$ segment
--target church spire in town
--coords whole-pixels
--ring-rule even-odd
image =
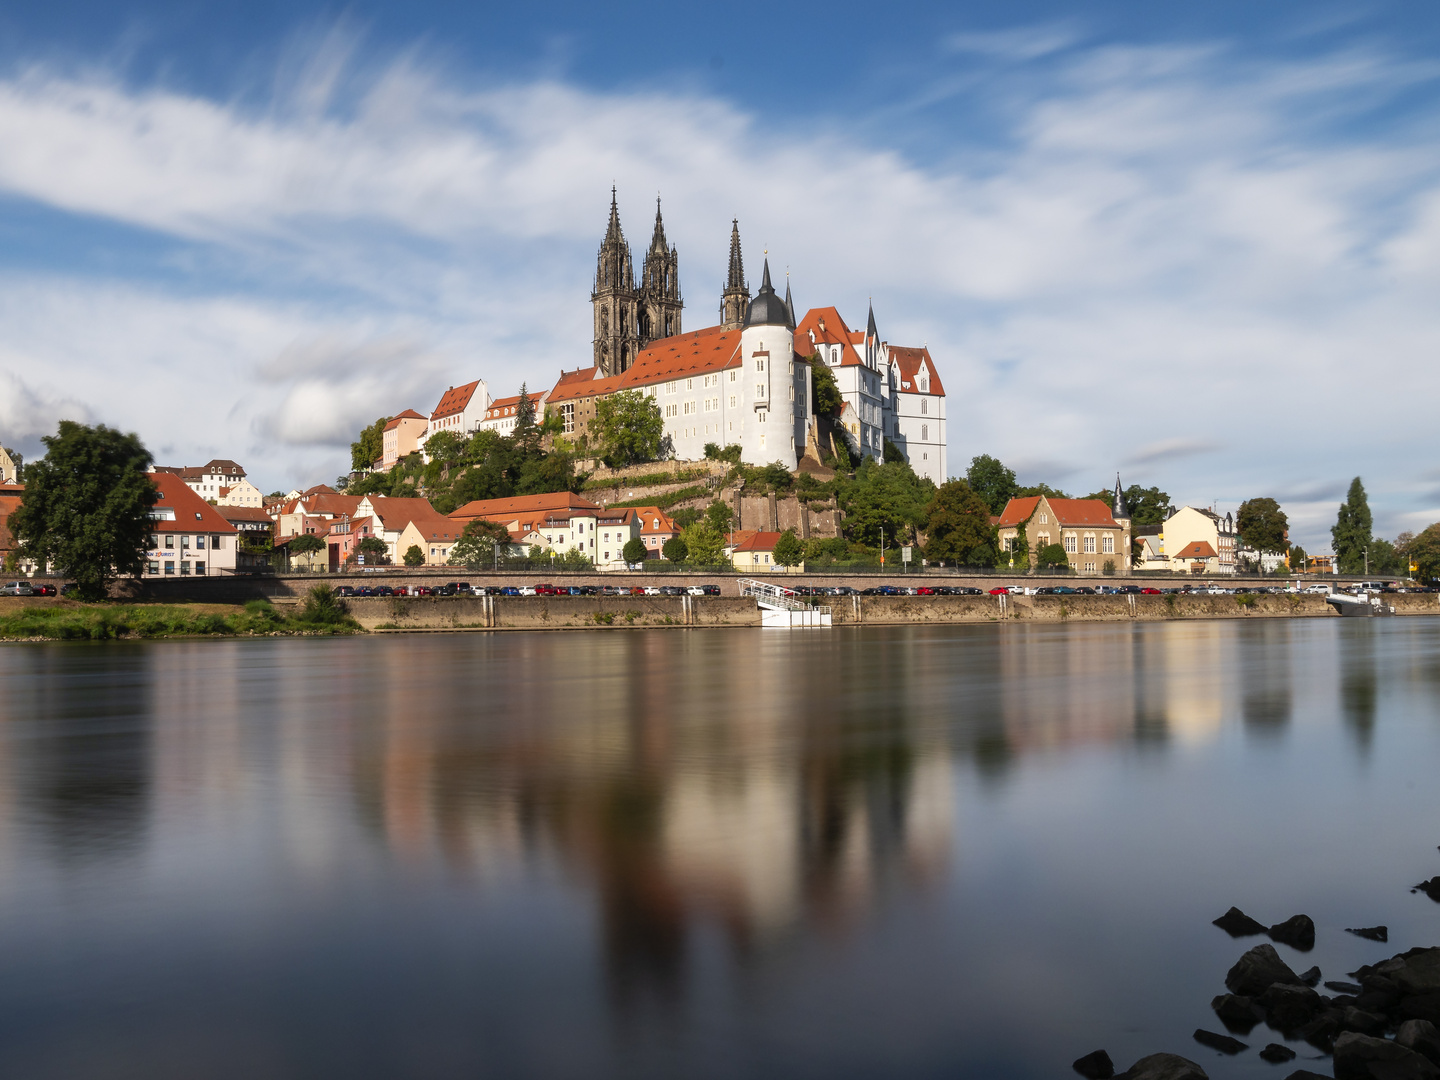
[[[657,194],[657,210],[652,240],[644,258],[638,293],[638,333],[640,348],[660,339],[680,334],[683,303],[678,282],[678,254],[676,248],[667,244],[661,211],[660,198]]]
[[[750,298],[750,292],[745,281],[740,238],[738,230],[738,219],[732,219],[732,229],[727,282],[722,293],[721,316],[722,329],[738,329],[744,321]]]
[[[791,292],[789,278],[789,272],[787,268],[786,279],[785,305],[789,320],[789,324],[792,330],[796,327],[797,323]]]
[[[1118,521],[1131,518],[1131,514],[1127,504],[1118,472],[1117,473],[1113,497],[1114,506],[1112,516]]]
[[[638,324],[637,297],[631,251],[624,237],[619,218],[616,187],[612,186],[612,200],[606,233],[597,256],[597,268],[592,295],[594,329],[593,348],[595,365],[604,376],[619,374],[631,365],[637,350],[636,336]]]

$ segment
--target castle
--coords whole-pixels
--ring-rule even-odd
[[[591,366],[562,372],[552,389],[531,395],[537,408],[560,416],[565,437],[578,442],[587,435],[597,401],[620,390],[638,391],[654,399],[664,420],[664,434],[676,459],[702,459],[706,444],[741,447],[741,460],[754,466],[778,462],[793,471],[808,452],[812,458],[829,449],[813,410],[811,357],[817,357],[833,373],[843,401],[834,425],[851,458],[884,459],[887,442],[920,474],[941,485],[948,478],[945,390],[928,348],[893,346],[879,337],[872,304],[864,331],[852,331],[834,306],[811,309],[798,321],[787,279],[783,300],[775,291],[766,258],[760,286],[753,297],[745,277],[738,220],[732,220],[727,278],[721,290],[718,325],[685,332],[677,249],[667,241],[658,197],[653,231],[636,280],[633,255],[622,230],[616,190],[613,186],[608,222],[599,250],[592,292],[593,346]],[[513,427],[518,398],[491,401],[484,393],[474,416],[463,419],[463,429]],[[437,410],[429,425],[455,422]]]

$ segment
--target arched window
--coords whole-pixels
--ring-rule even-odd
[[[922,438],[922,441],[928,441],[928,425],[922,425],[922,430],[921,434]]]

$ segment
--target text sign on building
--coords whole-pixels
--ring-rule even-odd
[[[909,564],[912,560],[912,555],[913,547],[908,545],[902,547],[902,561]]]

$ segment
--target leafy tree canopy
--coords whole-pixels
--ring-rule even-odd
[[[386,426],[390,421],[391,417],[382,417],[361,431],[359,439],[351,445],[352,471],[369,471],[383,456],[383,433]]]
[[[1363,573],[1365,562],[1365,550],[1370,544],[1373,521],[1366,494],[1361,478],[1357,476],[1352,481],[1345,501],[1339,508],[1336,524],[1331,529],[1333,547],[1341,574]]]
[[[992,515],[1000,515],[1011,498],[1016,497],[1020,489],[1017,483],[1015,472],[991,455],[983,454],[973,458],[966,473],[965,480],[970,490],[984,500]]]
[[[641,462],[656,460],[660,456],[664,424],[658,401],[646,394],[632,390],[617,392],[596,401],[596,414],[590,428],[603,448],[607,461],[614,466],[621,467]]]
[[[1071,498],[1066,492],[1060,489],[1053,488],[1046,484],[1040,484],[1022,487],[1015,493],[1015,497],[1023,497],[1043,496],[1057,498]]]
[[[878,465],[873,458],[865,458],[852,480],[837,478],[837,499],[845,517],[843,528],[846,536],[855,541],[878,548],[884,535],[886,547],[913,538],[914,531],[925,526],[927,508],[934,496],[936,489],[932,481],[917,476],[904,459],[894,459]]]
[[[677,563],[685,561],[688,554],[688,547],[682,536],[675,536],[666,541],[662,548],[662,554],[666,560]]]
[[[1040,547],[1037,553],[1037,566],[1042,570],[1052,568],[1069,567],[1068,557],[1062,545],[1055,543]]]
[[[939,487],[926,510],[928,539],[924,552],[928,561],[970,565],[993,565],[997,555],[996,529],[989,523],[992,511],[986,500],[963,480],[951,480]]]
[[[1137,484],[1133,484],[1123,490],[1133,529],[1163,524],[1173,513],[1170,496],[1156,487],[1145,488]],[[1103,489],[1083,497],[1102,501],[1114,512],[1114,489]],[[1057,493],[1056,497],[1066,497]]]
[[[1416,576],[1423,582],[1433,581],[1440,577],[1440,522],[1431,525],[1410,540],[1405,548],[1410,562],[1416,566]]]
[[[730,506],[721,500],[716,499],[707,507],[704,513],[705,519],[714,531],[724,534],[730,530],[733,517],[733,512]]]
[[[385,561],[387,556],[387,547],[383,541],[373,536],[367,536],[360,541],[354,550],[357,554],[364,555],[367,563],[373,565]]]
[[[408,567],[418,567],[424,565],[425,561],[425,556],[420,546],[412,544],[406,551],[403,557],[404,564]]]
[[[292,555],[309,555],[325,549],[328,544],[320,537],[309,533],[297,535],[290,539],[287,546]]]
[[[1267,496],[1243,501],[1237,511],[1236,528],[1242,543],[1251,548],[1263,552],[1282,552],[1287,549],[1288,541],[1287,535],[1288,519],[1276,500]]]
[[[626,562],[632,564],[642,563],[648,558],[648,552],[646,546],[641,538],[636,537],[626,542],[622,552],[623,557]]]
[[[784,531],[777,541],[772,553],[772,557],[775,564],[788,567],[800,565],[804,559],[804,547],[792,528]]]
[[[720,566],[726,561],[724,554],[725,536],[714,529],[703,519],[683,530],[681,537],[687,549],[685,562],[699,566]]]
[[[45,458],[26,467],[26,493],[21,507],[10,516],[9,525],[17,540],[20,553],[42,566],[48,565],[77,583],[82,599],[102,599],[115,576],[141,573],[144,546],[152,530],[149,512],[158,500],[157,488],[146,471],[153,459],[137,437],[100,425],[92,428],[69,420],[61,421],[56,435],[42,438],[47,450]]]
[[[809,356],[809,363],[811,368],[812,402],[813,411],[818,415],[829,416],[838,416],[843,405],[843,399],[833,372],[821,359],[818,353]]]

